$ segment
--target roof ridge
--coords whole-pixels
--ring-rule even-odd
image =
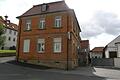
[[[36,5],[33,5],[33,7],[40,6],[44,4],[52,4],[56,3],[65,2],[64,0],[59,0],[61,1],[56,1],[52,2],[44,3]]]

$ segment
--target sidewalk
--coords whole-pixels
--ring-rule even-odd
[[[44,71],[55,72],[57,72],[67,74],[75,74],[79,75],[92,76],[96,76],[96,75],[92,73],[96,71],[95,70],[94,67],[78,67],[77,69],[73,70],[66,71],[66,70],[52,69],[48,69]]]
[[[4,63],[10,61],[15,60],[16,57],[14,56],[10,57],[0,57],[0,63]]]

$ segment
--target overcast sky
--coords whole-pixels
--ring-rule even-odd
[[[104,46],[106,45],[120,34],[120,0],[65,0],[69,7],[75,10],[75,12],[82,30],[81,35],[82,39],[89,39],[90,41],[90,47],[91,49],[95,47]],[[34,5],[45,3],[57,1],[60,1],[58,0],[0,0],[0,15],[3,16],[8,15],[10,20],[15,23],[18,24],[18,19],[17,21],[16,17],[19,16],[25,12],[29,9]]]

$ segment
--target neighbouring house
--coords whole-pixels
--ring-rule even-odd
[[[0,16],[0,24],[3,24],[5,27],[5,33],[2,35],[5,36],[6,40],[5,38],[5,42],[4,46],[0,47],[1,50],[9,50],[10,49],[15,50],[16,48],[17,39],[17,35],[18,31],[16,30],[18,30],[18,26],[15,24],[10,22],[10,20],[7,20],[8,16],[7,17],[6,15],[4,20],[2,16]]]
[[[80,48],[79,59],[79,63],[80,67],[82,65],[88,65],[89,63],[89,59],[90,59],[89,55],[90,49],[89,40],[81,40],[80,43]]]
[[[104,47],[97,47],[93,48],[90,52],[90,58],[102,58],[103,56]]]
[[[116,58],[120,57],[120,34],[119,36],[106,45],[105,49],[104,50],[104,57],[107,58]]]
[[[71,9],[66,5],[65,1],[58,1],[56,2],[46,3],[38,5],[34,5],[33,7],[17,18],[19,19],[19,28],[18,43],[17,60],[21,62],[23,62],[40,65],[44,65],[50,67],[65,69],[72,69],[78,66],[78,53],[80,46],[80,41],[81,39],[79,34],[81,31],[77,18],[73,9]]]

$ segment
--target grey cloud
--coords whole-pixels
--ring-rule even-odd
[[[120,21],[117,16],[118,15],[116,15],[112,13],[103,12],[99,12],[98,14],[97,12],[94,18],[95,18],[95,24],[99,25],[100,27],[104,28],[105,32],[105,33],[113,35],[115,35],[119,34],[120,30]]]
[[[112,13],[105,12],[101,11],[100,11],[96,13],[91,20],[91,21],[82,25],[82,34],[81,35],[86,38],[93,37],[94,37],[103,33],[106,33],[112,35],[118,35],[120,31],[120,20],[119,20],[117,15]]]
[[[82,34],[81,32],[82,37],[87,38],[89,38],[93,36],[96,36],[102,33],[100,32],[103,32],[103,28],[102,28],[97,25],[90,23],[86,24],[83,24],[82,27]]]

